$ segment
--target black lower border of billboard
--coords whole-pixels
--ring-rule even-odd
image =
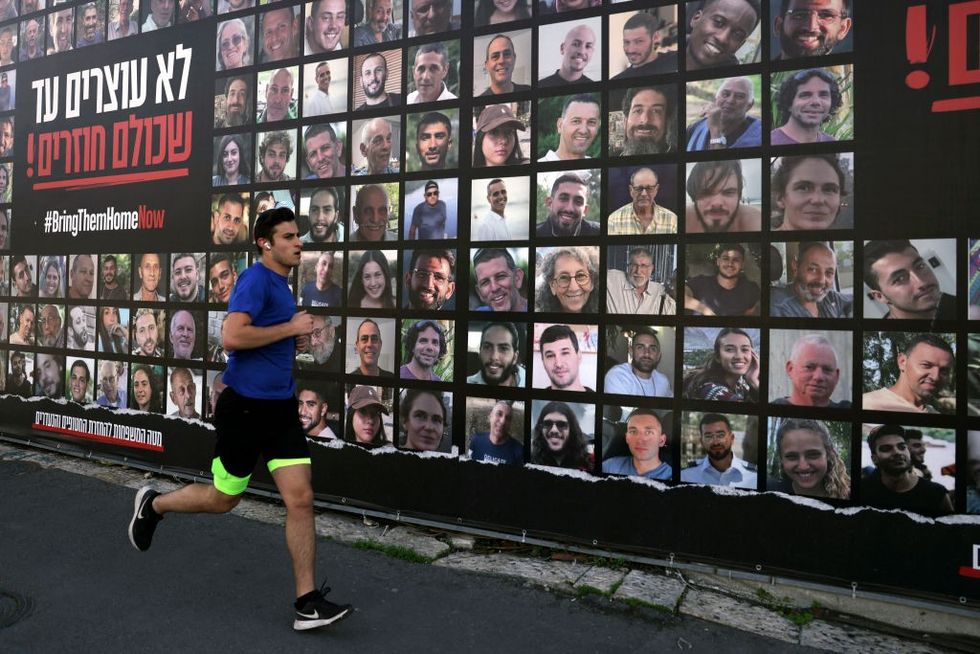
[[[441,524],[448,529],[464,527],[652,558],[698,563],[852,589],[902,595],[968,608],[980,608],[980,571],[975,566],[975,549],[980,547],[980,524],[961,516],[937,520],[868,508],[830,509],[795,501],[779,494],[744,492],[700,486],[666,488],[619,478],[583,478],[540,470],[400,452],[373,452],[349,445],[313,448],[313,484],[317,500]],[[208,477],[214,438],[207,429],[172,429],[172,420],[160,415],[140,415],[140,425],[167,432],[167,452],[144,451],[35,430],[9,431],[10,436],[83,456],[98,456],[188,477]],[[31,416],[50,401],[23,401],[13,398],[0,402],[11,424],[32,424]],[[272,479],[260,464],[252,479],[252,488],[274,492]],[[57,406],[63,412],[74,412],[71,404]]]

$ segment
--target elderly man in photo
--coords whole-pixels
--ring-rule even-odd
[[[201,359],[200,354],[196,353],[196,337],[197,325],[193,315],[189,311],[182,309],[176,311],[172,314],[169,331],[171,350],[173,358],[186,360]]]
[[[197,385],[190,370],[184,367],[175,367],[170,374],[170,387],[169,396],[177,410],[168,415],[191,419],[197,419],[201,417],[196,404]]]
[[[687,36],[686,65],[688,71],[724,66],[737,65],[739,62],[735,55],[758,25],[761,18],[760,0],[703,0],[701,7],[690,15],[689,24],[690,30]]]
[[[450,148],[453,144],[453,133],[452,124],[449,117],[439,112],[428,112],[420,118],[416,131],[416,151],[419,162],[419,171],[442,170],[446,168]]]
[[[578,94],[569,97],[564,103],[559,117],[556,122],[556,129],[559,136],[558,151],[550,150],[538,160],[542,162],[568,160],[578,160],[590,158],[586,153],[593,144],[599,132],[601,120],[599,99],[593,94]]]
[[[602,460],[602,472],[609,474],[636,476],[663,481],[670,481],[673,474],[672,466],[660,459],[660,450],[666,446],[668,436],[665,432],[660,418],[653,410],[645,408],[637,408],[632,410],[626,421],[625,440],[630,452],[630,456],[617,456]]]
[[[640,327],[634,330],[630,348],[630,361],[613,366],[606,372],[604,383],[604,392],[626,395],[649,397],[673,397],[673,391],[668,377],[657,369],[660,363],[662,354],[660,342],[655,330],[648,327]]]
[[[103,360],[99,369],[99,385],[100,393],[95,401],[101,406],[113,408],[127,408],[127,396],[125,392],[120,392],[118,384],[119,375],[114,361]]]
[[[402,24],[394,22],[393,13],[393,0],[366,0],[365,13],[365,22],[355,28],[353,35],[353,47],[360,47],[398,40],[402,39]]]
[[[410,0],[409,13],[412,21],[413,31],[411,36],[425,36],[453,30],[458,30],[460,26],[458,20],[453,17],[453,0]]]
[[[394,146],[392,128],[391,124],[386,118],[379,117],[366,121],[361,129],[360,136],[359,150],[364,159],[364,165],[356,167],[352,175],[368,175],[391,174],[400,172],[397,157],[392,161],[392,153]]]
[[[315,366],[329,371],[340,370],[339,361],[333,360],[332,356],[336,351],[342,358],[342,352],[336,349],[336,328],[328,316],[318,315],[313,315],[313,325],[308,352],[304,358],[296,357],[301,366]]]
[[[818,318],[848,318],[853,316],[853,295],[839,293],[835,288],[837,280],[837,258],[835,252],[826,243],[818,241],[802,242],[790,267],[792,281],[787,287],[773,287],[770,298],[770,315],[777,317]]]
[[[761,227],[761,212],[758,208],[742,203],[744,181],[741,164],[738,160],[711,162],[700,162],[694,165],[687,180],[686,189],[690,201],[686,206],[685,229],[686,233],[715,233],[745,231],[759,231]]]
[[[596,36],[593,30],[588,26],[583,24],[574,27],[568,32],[560,45],[560,51],[562,58],[560,67],[551,75],[539,80],[538,86],[542,88],[561,86],[573,83],[591,83],[595,81],[587,77],[584,73],[596,51]]]
[[[627,271],[613,269],[607,270],[606,283],[607,313],[643,314],[648,315],[676,315],[676,302],[667,292],[664,285],[651,279],[652,275],[655,271],[652,251],[646,246],[635,246],[630,250]]]
[[[656,197],[660,188],[658,175],[651,169],[644,166],[635,170],[630,176],[629,191],[632,202],[617,209],[610,214],[607,222],[609,235],[629,235],[676,234],[678,227],[678,217],[674,212],[656,203]]]
[[[25,61],[36,59],[44,56],[45,52],[42,42],[43,36],[41,27],[42,23],[36,18],[31,18],[24,25],[22,33],[22,45],[20,58]],[[121,0],[125,2],[130,0]]]
[[[150,9],[144,22],[141,29],[143,33],[173,26],[173,21],[175,4],[174,0],[148,0]]]
[[[370,242],[399,240],[396,231],[388,229],[390,217],[390,202],[387,192],[383,186],[371,184],[363,186],[357,190],[352,211],[352,218],[357,227],[351,234],[350,242]]]
[[[165,296],[157,291],[160,282],[162,269],[160,255],[153,253],[144,253],[139,258],[139,262],[137,272],[140,282],[140,287],[134,294],[132,299],[136,301],[155,301],[162,302],[165,300]]]
[[[59,348],[64,346],[65,336],[62,318],[58,308],[51,304],[46,304],[41,307],[38,321],[38,345],[45,347]]]
[[[467,377],[467,383],[481,385],[523,387],[527,379],[526,370],[521,363],[520,342],[517,327],[511,322],[493,322],[486,324],[481,334],[479,354],[480,368],[477,372]]]
[[[138,33],[138,21],[136,20],[137,14],[133,10],[134,0],[118,0],[117,11],[117,20],[109,22],[108,29],[108,40],[112,41],[117,39],[122,38]]]
[[[665,91],[654,87],[629,88],[623,97],[622,108],[624,120],[624,140],[621,147],[610,146],[610,154],[625,156],[671,153],[675,151],[675,104]]]
[[[934,405],[937,399],[949,384],[953,373],[955,356],[950,344],[938,335],[930,333],[921,333],[914,336],[896,357],[899,376],[891,386],[864,393],[861,406],[866,410],[929,413],[940,413]]]
[[[822,334],[808,334],[798,339],[793,345],[790,356],[785,365],[786,374],[791,384],[790,396],[773,399],[769,404],[778,405],[809,406],[833,408],[851,408],[851,400],[834,401],[831,399],[840,379],[837,354],[832,343]]]
[[[587,220],[588,208],[588,183],[576,173],[570,172],[561,175],[554,181],[550,195],[544,200],[548,211],[547,219],[536,226],[536,235],[540,237],[585,236],[597,236],[600,232],[600,226],[598,222]]]
[[[342,39],[347,29],[347,0],[314,0],[306,20],[305,30],[306,50],[306,55],[319,54],[343,50]]]
[[[414,104],[457,99],[456,95],[449,91],[445,81],[449,71],[449,54],[445,45],[440,42],[421,45],[416,52],[412,72],[415,90],[408,95],[407,104]]]
[[[746,115],[754,104],[754,92],[752,81],[744,76],[724,80],[712,101],[701,109],[699,120],[689,126],[686,133],[687,151],[701,151],[760,146],[762,137],[762,120]]]

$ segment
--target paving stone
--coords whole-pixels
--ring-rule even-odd
[[[456,550],[464,550],[468,551],[472,550],[475,544],[475,538],[469,535],[455,534],[450,534],[450,545]]]
[[[376,526],[372,527],[365,525],[361,517],[354,517],[344,514],[338,514],[327,512],[318,512],[315,521],[318,536],[330,538],[337,541],[349,544],[364,540],[377,540],[383,531],[383,527]]]
[[[661,574],[632,570],[625,577],[622,583],[613,595],[614,599],[631,599],[638,600],[651,605],[664,607],[672,611],[675,609],[686,587],[684,583],[678,579]]]
[[[801,645],[842,653],[859,652],[863,654],[893,654],[898,651],[904,654],[943,654],[947,650],[854,626],[834,624],[819,620],[815,620],[802,627],[800,638]]]
[[[429,559],[437,559],[450,552],[451,548],[447,543],[407,527],[395,527],[379,533],[376,527],[373,530],[375,534],[374,540],[383,544],[408,548],[416,553]]]
[[[435,565],[476,572],[514,577],[555,590],[570,592],[573,585],[587,571],[587,567],[578,563],[525,558],[507,554],[476,554],[457,552],[436,561]]]
[[[583,575],[574,583],[574,588],[587,587],[596,589],[603,593],[608,594],[612,592],[614,587],[624,578],[625,572],[620,570],[616,570],[599,566],[593,566],[585,571]]]
[[[681,613],[742,630],[792,643],[799,642],[799,627],[780,615],[762,607],[717,593],[698,589],[691,589],[684,597],[678,609]]]

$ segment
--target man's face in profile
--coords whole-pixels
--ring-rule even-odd
[[[372,187],[362,191],[354,211],[354,218],[361,236],[364,240],[375,241],[382,240],[387,229],[389,217],[389,201],[383,190],[379,187]]]
[[[155,293],[160,279],[161,269],[159,255],[151,253],[142,255],[139,269],[139,273],[142,284],[142,290],[148,293]]]
[[[779,35],[781,54],[783,58],[809,57],[829,54],[839,42],[846,37],[852,25],[852,18],[844,16],[844,8],[842,0],[790,0],[786,14],[775,17],[774,30]]]
[[[510,82],[516,60],[516,56],[511,40],[506,37],[500,36],[493,39],[488,46],[484,68],[492,83],[499,86]]]
[[[738,213],[740,199],[737,175],[733,172],[695,199],[695,213],[704,231],[709,233],[726,232],[730,229],[736,218]]]
[[[196,336],[196,326],[192,315],[188,311],[180,310],[173,315],[170,330],[171,343],[174,357],[181,359],[191,359],[195,344]]]
[[[824,247],[813,246],[808,249],[797,265],[795,277],[795,291],[806,302],[818,302],[824,299],[833,288],[836,280],[837,263],[835,253]]]
[[[230,126],[239,126],[245,124],[247,120],[248,89],[246,83],[242,80],[236,79],[229,84],[227,91],[225,107],[226,123]]]
[[[346,0],[321,0],[315,7],[317,13],[307,18],[307,29],[308,37],[312,39],[312,50],[322,52],[333,51],[337,46],[343,34],[346,24]]]
[[[907,433],[907,443],[912,463],[916,465],[923,465],[926,448],[921,437],[917,438],[913,437]]]
[[[424,52],[420,51],[416,54],[413,72],[413,78],[416,88],[419,93],[419,102],[431,102],[437,100],[442,91],[445,78],[449,70],[448,64],[440,53],[434,52]]]
[[[191,418],[196,417],[197,412],[195,407],[196,385],[191,375],[186,370],[180,370],[175,372],[171,380],[171,387],[170,396],[180,416],[186,418]]]
[[[310,349],[316,364],[321,365],[325,364],[332,354],[334,349],[335,328],[331,321],[322,316],[317,315],[313,317],[313,329],[311,333]]]
[[[791,383],[793,394],[791,398],[794,404],[805,406],[827,406],[839,380],[840,373],[835,352],[832,347],[818,343],[808,343],[799,348],[796,357],[786,362],[786,371]]]
[[[158,333],[155,315],[151,313],[146,313],[137,318],[135,325],[135,338],[138,346],[139,354],[145,356],[154,356],[158,340]]]
[[[508,198],[505,184],[501,181],[489,185],[487,198],[492,210],[499,215],[503,215],[505,210]]]
[[[490,326],[484,333],[481,339],[480,350],[481,373],[484,381],[489,385],[498,385],[511,379],[515,372],[519,361],[519,352],[510,332],[505,326]]]
[[[265,55],[265,61],[278,61],[294,57],[298,54],[296,45],[294,29],[295,23],[295,16],[291,8],[274,9],[266,13],[262,21],[263,39],[263,48]]]
[[[365,368],[377,365],[382,343],[380,332],[377,325],[372,322],[363,322],[358,329],[356,347],[362,367],[367,367]]]
[[[342,154],[343,143],[334,141],[328,132],[322,132],[308,138],[305,142],[307,164],[310,171],[321,179],[333,177],[337,163]]]
[[[336,202],[332,193],[325,190],[319,190],[311,196],[309,211],[310,231],[310,239],[315,242],[325,242],[336,233],[337,210]]]
[[[216,302],[227,303],[233,288],[237,279],[237,275],[230,265],[228,261],[223,260],[212,265],[209,274],[209,281],[212,297]]]
[[[69,377],[69,386],[71,398],[74,401],[80,403],[84,402],[87,390],[89,379],[89,375],[86,367],[80,363],[72,366]]]
[[[321,429],[319,428],[326,405],[320,398],[318,394],[310,390],[306,389],[301,391],[298,396],[298,414],[300,423],[305,433],[310,434],[315,430],[318,434]]]
[[[234,201],[225,201],[221,206],[213,221],[212,230],[214,235],[213,240],[216,245],[229,245],[237,241],[242,230],[244,206]]]
[[[524,271],[519,268],[511,271],[505,257],[497,257],[486,261],[482,261],[475,266],[476,289],[481,301],[495,311],[512,311],[517,310],[521,300],[519,290],[524,280]]]
[[[450,26],[452,0],[411,0],[411,16],[414,27],[415,36],[429,35],[447,31]]]
[[[445,168],[449,149],[452,139],[449,126],[439,121],[420,125],[416,144],[422,170],[439,169]]]
[[[667,149],[666,129],[667,125],[667,100],[664,94],[654,89],[645,89],[636,93],[631,101],[625,124],[626,136],[626,146],[623,154],[655,154],[663,152]]]
[[[729,62],[754,29],[758,18],[751,6],[746,0],[707,0],[705,6],[693,14],[690,21],[691,31],[688,37],[688,70],[692,70],[723,65]]]
[[[628,267],[628,275],[634,287],[638,289],[645,290],[650,280],[653,269],[653,258],[642,252],[636,252],[630,256]]]
[[[172,269],[173,279],[173,290],[179,300],[187,302],[196,300],[198,292],[198,287],[199,275],[196,263],[193,257],[183,257],[174,261]]]
[[[433,310],[440,309],[453,294],[455,289],[455,283],[452,276],[452,271],[449,261],[440,257],[427,255],[420,255],[416,261],[415,269],[406,274],[406,283],[409,288],[409,300],[412,308]]]

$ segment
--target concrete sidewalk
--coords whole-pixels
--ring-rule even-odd
[[[229,516],[169,516],[159,526],[152,550],[140,554],[129,545],[126,533],[134,489],[148,483],[143,472],[0,443],[0,641],[7,651],[81,650],[125,646],[153,652],[183,647],[196,651],[218,647],[256,651],[284,645],[304,651],[331,645],[339,651],[578,651],[629,652],[664,646],[681,650],[767,652],[802,651],[923,652],[978,651],[980,628],[976,619],[889,604],[698,574],[689,575],[580,556],[550,557],[502,542],[501,553],[470,537],[400,526],[366,526],[361,519],[327,511],[318,513],[320,574],[327,574],[338,601],[352,601],[358,609],[351,618],[319,635],[291,632],[291,579],[281,529],[284,512],[275,502],[248,498]],[[838,611],[882,623],[882,628],[837,617]],[[162,490],[178,485],[155,477],[149,483]]]

